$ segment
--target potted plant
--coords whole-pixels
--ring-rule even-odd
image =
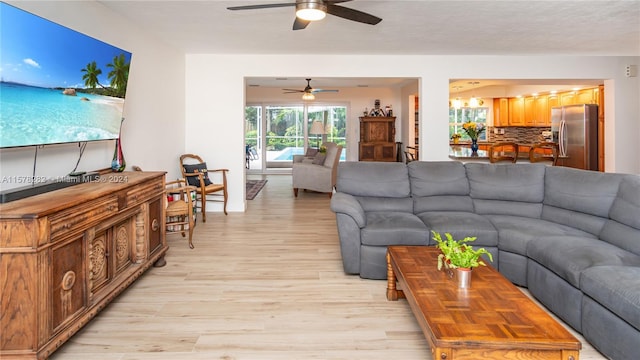
[[[451,140],[452,139],[454,144],[458,144],[461,137],[461,134],[457,133],[455,133],[451,136]]]
[[[460,240],[455,240],[450,233],[445,233],[446,240],[442,239],[442,235],[432,230],[434,240],[437,243],[436,247],[442,252],[438,256],[438,271],[445,267],[451,269],[455,268],[459,287],[464,288],[469,287],[471,276],[470,271],[475,267],[487,265],[481,258],[482,255],[487,255],[490,261],[493,261],[491,253],[484,248],[475,249],[467,243],[476,241],[476,237],[466,237]]]

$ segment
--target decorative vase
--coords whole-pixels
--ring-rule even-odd
[[[117,172],[121,172],[125,170],[126,164],[123,154],[121,142],[121,126],[118,137],[116,140],[113,158],[112,160],[111,167],[112,171]],[[121,120],[124,121],[124,118]]]
[[[472,139],[471,149],[473,153],[473,154],[477,154],[478,149],[479,147],[477,141],[477,139]]]
[[[459,145],[459,138],[455,137],[457,138],[453,138],[453,143],[457,145],[458,143]]]
[[[459,288],[463,289],[470,288],[471,284],[471,281],[472,269],[468,268],[456,268],[455,270],[456,276],[456,280],[458,287]]]

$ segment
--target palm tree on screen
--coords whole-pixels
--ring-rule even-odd
[[[105,65],[113,69],[108,73],[108,77],[111,82],[111,87],[115,89],[117,97],[124,97],[126,91],[127,79],[128,77],[130,64],[126,62],[124,54],[119,55],[114,57],[111,63]]]
[[[86,73],[82,77],[87,87],[94,88],[98,85],[103,88],[105,87],[99,83],[98,76],[102,74],[102,70],[98,68],[96,62],[94,61],[87,64],[85,68],[81,69],[81,71]]]

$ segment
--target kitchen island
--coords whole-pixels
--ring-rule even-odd
[[[479,150],[474,154],[470,148],[470,145],[468,146],[464,144],[460,144],[458,145],[450,145],[449,154],[449,159],[465,162],[489,162],[488,150]],[[528,145],[520,145],[519,148],[518,158],[517,162],[529,163],[529,149],[531,145],[527,144]],[[526,146],[526,151],[522,148]]]

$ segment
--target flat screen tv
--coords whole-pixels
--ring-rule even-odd
[[[7,4],[0,1],[0,148],[114,139],[118,137],[122,119],[131,57],[131,53]]]

